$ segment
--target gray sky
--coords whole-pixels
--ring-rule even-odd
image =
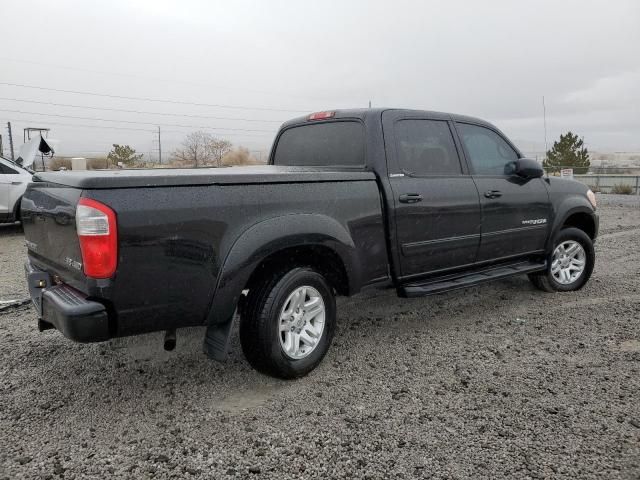
[[[111,143],[128,143],[146,154],[155,149],[153,129],[162,124],[163,152],[169,153],[186,134],[200,127],[254,150],[267,150],[281,120],[316,110],[373,105],[438,110],[479,116],[495,123],[525,151],[544,149],[542,95],[546,100],[549,144],[569,128],[583,137],[590,148],[601,151],[640,151],[640,1],[578,1],[316,1],[176,1],[160,0],[95,2],[91,1],[2,1],[0,77],[0,121],[12,120],[18,144],[22,143],[23,126],[48,126],[53,137],[61,140],[60,154],[95,154],[108,151]],[[68,93],[5,85],[9,83],[117,96],[153,98],[185,103],[168,103]],[[48,105],[35,101],[77,106]],[[6,129],[2,128],[6,154]]]

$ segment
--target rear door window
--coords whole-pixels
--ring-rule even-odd
[[[276,165],[301,166],[361,166],[365,165],[364,132],[363,126],[359,122],[349,121],[338,121],[332,122],[305,125],[287,129],[280,136],[275,150],[273,162]]]
[[[439,120],[408,119],[399,121],[396,125],[399,166],[406,173],[419,176],[442,175],[462,175],[462,170],[460,161],[451,131],[447,122]]]

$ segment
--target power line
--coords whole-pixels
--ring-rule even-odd
[[[135,78],[148,81],[158,81],[168,83],[179,83],[204,87],[209,89],[215,86],[215,88],[239,91],[262,94],[284,96],[292,98],[315,98],[320,100],[320,97],[311,97],[300,95],[294,95],[287,93],[250,89],[240,88],[218,85],[213,85],[209,83],[196,82],[178,79],[169,79],[165,77],[157,77],[127,73],[109,71],[105,71],[74,67],[66,65],[38,62],[30,60],[17,59],[6,57],[0,57],[0,60],[48,67],[52,68],[83,72],[102,75],[107,75],[123,77]],[[324,102],[328,98],[322,98]]]
[[[90,125],[84,125],[54,122],[47,121],[47,124],[63,126],[76,127],[85,128],[106,129],[129,130],[133,131],[156,132],[152,129],[148,129],[129,127],[120,127],[112,126],[104,125],[106,126]],[[36,123],[31,119],[18,119],[19,122],[30,123]]]
[[[264,111],[292,112],[303,113],[309,112],[307,110],[282,109],[263,107],[250,107],[233,105],[215,104],[211,104],[172,100],[168,100],[146,97],[138,97],[91,92],[51,88],[31,85],[19,84],[7,82],[0,82],[0,85],[12,86],[17,87],[41,90],[92,96],[121,99],[176,104],[195,106],[200,106],[217,108],[221,108],[245,110]]]
[[[127,113],[147,114],[154,115],[169,116],[220,120],[256,122],[282,123],[282,120],[266,120],[228,117],[221,117],[201,115],[168,113],[123,109],[104,107],[86,106],[70,104],[65,104],[23,99],[17,99],[5,97],[0,97],[1,100],[56,106],[78,108],[94,110],[99,110],[120,112]]]
[[[71,127],[82,128],[105,129],[111,129],[133,131],[141,131],[153,133],[157,133],[155,129],[149,129],[130,127],[119,127],[107,125],[99,126],[100,125],[73,124],[47,121],[47,125],[54,125]],[[267,136],[267,134],[247,133],[242,134],[228,133],[224,133],[219,136],[238,136],[242,137],[249,136]],[[29,123],[36,123],[31,119],[16,119],[20,122]],[[166,130],[164,132],[170,132],[184,134],[184,131]]]
[[[118,120],[90,117],[86,117],[65,115],[36,112],[27,112],[18,110],[4,109],[0,109],[1,112],[20,113],[30,115],[35,115],[50,116],[64,118],[84,120],[100,121],[118,123],[136,124],[145,125],[157,125],[153,122],[145,122],[125,120]],[[179,127],[183,128],[202,129],[224,130],[248,132],[260,132],[273,133],[273,130],[255,129],[244,129],[220,127],[203,126],[176,124],[162,124],[162,126]]]

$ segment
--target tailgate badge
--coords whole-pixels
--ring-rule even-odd
[[[77,270],[82,270],[82,266],[81,262],[79,262],[68,257],[66,257],[65,260],[66,265]]]

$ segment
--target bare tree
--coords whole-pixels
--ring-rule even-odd
[[[225,155],[231,151],[232,144],[230,141],[223,139],[211,138],[209,145],[210,154],[217,167],[222,166],[222,160]]]
[[[212,139],[211,135],[202,131],[198,131],[188,134],[182,143],[180,148],[174,151],[173,156],[178,161],[191,164],[196,168],[206,164],[210,161],[210,154],[209,145]]]
[[[191,164],[195,167],[203,166],[213,164],[218,167],[222,165],[221,159],[231,150],[232,144],[227,140],[215,138],[208,133],[202,131],[198,131],[189,134],[182,143],[180,148],[177,149],[173,154],[174,159],[183,163]]]

